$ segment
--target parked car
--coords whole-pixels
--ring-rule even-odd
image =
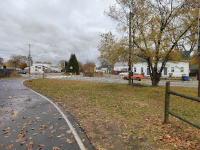
[[[18,74],[26,74],[26,71],[24,70],[20,70],[19,69]]]
[[[128,72],[122,72],[118,74],[121,76],[128,75],[130,73]]]
[[[138,73],[133,73],[133,76],[131,76],[131,80],[132,79],[140,81],[142,78],[143,80],[143,75],[142,75]],[[124,75],[122,78],[122,79],[127,80],[129,79],[129,75]]]

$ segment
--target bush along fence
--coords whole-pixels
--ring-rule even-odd
[[[170,90],[170,82],[168,82],[170,81],[166,82],[165,100],[165,110],[164,119],[164,123],[167,124],[169,123],[169,114],[191,125],[192,125],[197,128],[200,129],[200,125],[193,123],[190,121],[174,113],[169,110],[170,98],[170,94],[178,96],[189,99],[195,101],[200,102],[200,98],[192,96],[182,94],[171,91]]]
[[[13,69],[0,69],[0,78],[11,77],[9,76],[13,73],[12,72],[16,71]]]

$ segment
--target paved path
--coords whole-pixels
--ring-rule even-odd
[[[0,80],[0,150],[10,149],[23,150],[28,149],[61,150],[76,150],[93,149],[92,145],[89,142],[85,137],[85,135],[81,134],[79,129],[76,123],[71,116],[64,111],[56,105],[53,104],[52,101],[30,90],[23,85],[23,81],[26,79],[6,79],[4,80]]]

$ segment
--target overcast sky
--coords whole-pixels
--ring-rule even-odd
[[[28,56],[28,44],[31,44],[31,55],[34,62],[39,61],[43,61],[52,62],[55,66],[61,60],[65,59],[69,60],[71,53],[75,53],[79,62],[85,63],[87,60],[97,62],[97,58],[100,54],[97,50],[97,46],[100,40],[99,33],[102,32],[114,31],[116,24],[109,18],[105,16],[104,11],[108,9],[110,5],[114,4],[114,0],[0,0],[0,57],[4,58],[4,62],[11,58],[9,57],[14,54]]]

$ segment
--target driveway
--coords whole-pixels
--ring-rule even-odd
[[[55,105],[53,101],[35,92],[30,90],[23,85],[24,79],[5,79],[0,81],[0,150],[10,149],[14,149],[18,150],[25,149],[66,150],[75,150],[94,149],[90,143],[77,124],[70,115],[57,105]]]

